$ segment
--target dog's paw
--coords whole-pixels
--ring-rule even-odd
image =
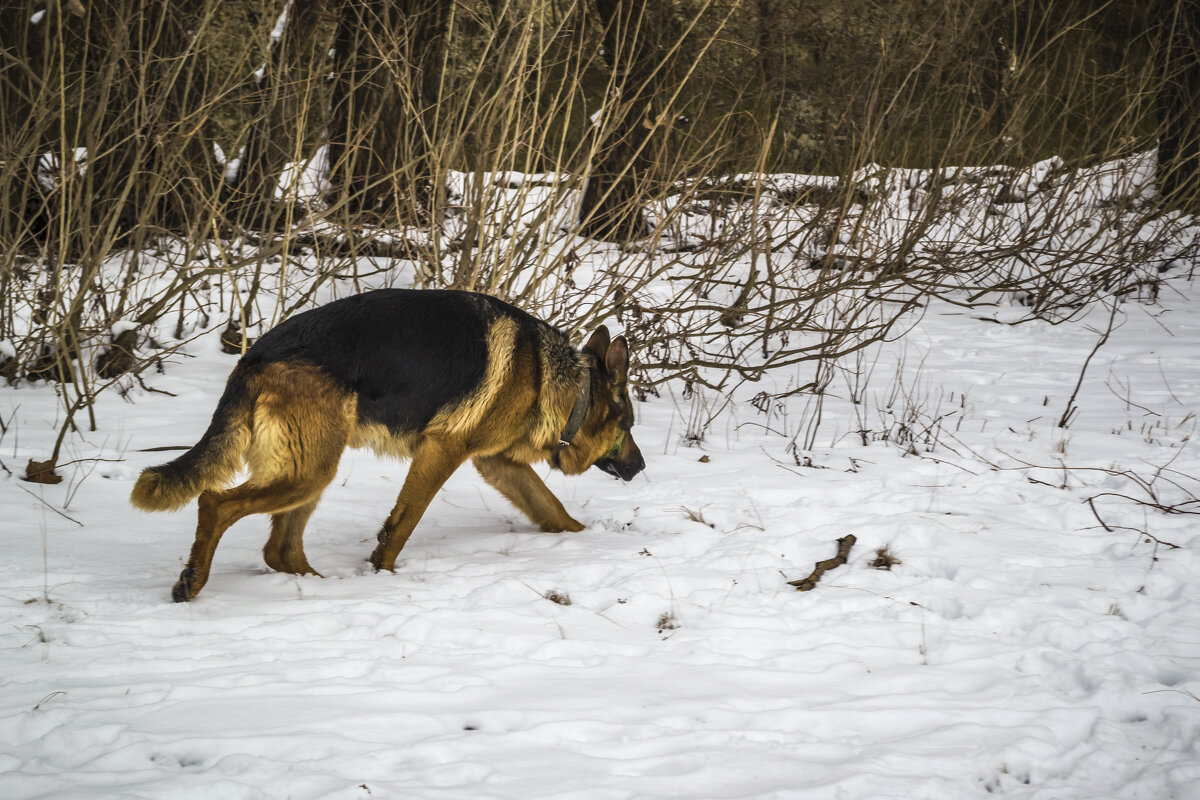
[[[385,564],[382,553],[382,546],[366,561],[375,572],[385,571],[394,572],[394,564]]]
[[[177,603],[186,602],[193,598],[194,594],[191,590],[192,576],[190,568],[185,568],[181,574],[179,579],[174,586],[172,590],[172,600]]]
[[[568,517],[566,519],[544,524],[540,526],[542,531],[551,533],[570,532],[578,532],[584,530],[586,526],[572,518]]]

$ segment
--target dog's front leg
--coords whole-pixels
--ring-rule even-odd
[[[514,462],[502,456],[476,457],[473,462],[482,477],[502,494],[528,518],[546,532],[578,531],[583,530],[584,526],[569,515],[559,500],[548,488],[529,464]]]
[[[444,483],[466,458],[464,447],[426,437],[417,448],[412,460],[409,471],[397,501],[378,536],[379,543],[370,558],[370,563],[378,570],[382,569],[393,570],[395,560],[434,496]]]

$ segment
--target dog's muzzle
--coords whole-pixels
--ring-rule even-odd
[[[610,458],[603,458],[597,461],[593,465],[601,470],[622,480],[628,482],[645,468],[645,463],[639,452],[634,461],[625,462]]]

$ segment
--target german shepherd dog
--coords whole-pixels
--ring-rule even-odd
[[[627,389],[629,354],[626,340],[599,328],[579,352],[562,332],[499,299],[467,292],[384,289],[345,298],[290,318],[259,338],[234,367],[209,426],[197,444],[174,461],[142,471],[132,492],[131,503],[142,510],[177,510],[199,494],[196,539],[172,595],[176,603],[193,599],[208,580],[213,555],[223,533],[237,520],[257,512],[271,515],[270,535],[263,551],[266,565],[283,573],[316,574],[303,553],[303,532],[346,447],[369,447],[379,454],[412,459],[396,504],[384,523],[369,563],[389,571],[438,489],[469,458],[483,478],[545,532],[582,530],[530,466],[542,460],[566,474],[580,474],[593,465],[628,482],[646,466],[630,431],[634,419]],[[244,484],[225,488],[244,465],[250,474]]]

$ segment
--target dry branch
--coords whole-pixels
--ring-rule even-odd
[[[789,581],[789,585],[796,587],[797,591],[809,591],[813,589],[825,573],[847,562],[849,553],[856,541],[856,537],[851,533],[837,540],[837,556],[816,563],[813,571],[809,576],[801,580]]]

